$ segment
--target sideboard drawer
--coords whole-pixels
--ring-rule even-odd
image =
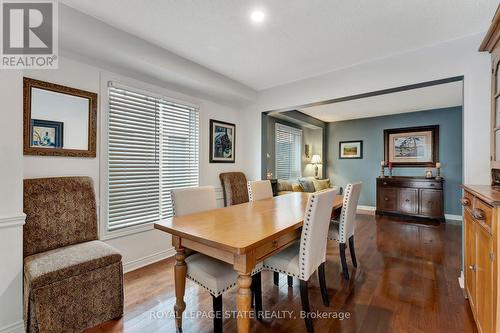
[[[476,197],[474,202],[474,206],[472,210],[471,209],[471,214],[474,220],[475,220],[481,224],[491,233],[492,223],[493,209],[491,206],[484,202],[480,199]]]
[[[395,178],[382,178],[384,179],[379,178],[376,184],[380,187],[387,187],[410,188],[414,188],[423,189],[421,188],[430,189],[442,189],[444,184],[440,181],[424,180],[417,180],[405,179],[403,180]]]

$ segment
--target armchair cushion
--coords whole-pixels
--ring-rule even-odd
[[[304,190],[304,192],[308,192],[310,193],[315,192],[315,189],[313,181],[314,177],[300,177],[302,178],[298,178],[298,181]]]
[[[319,191],[327,189],[331,187],[330,179],[324,179],[320,180],[318,179],[314,179],[312,180],[314,187],[315,191]]]
[[[24,267],[25,279],[31,288],[37,288],[59,281],[95,270],[121,261],[122,256],[112,247],[101,241],[92,241],[68,246],[26,257],[24,261]]]

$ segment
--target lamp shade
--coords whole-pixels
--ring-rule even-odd
[[[322,162],[321,163],[321,159],[320,155],[313,155],[311,161],[312,164],[321,164]]]

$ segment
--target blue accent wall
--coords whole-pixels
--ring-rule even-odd
[[[328,153],[328,176],[334,184],[344,187],[348,182],[362,181],[363,185],[359,205],[376,206],[376,179],[380,173],[380,163],[384,158],[384,140],[383,133],[384,129],[432,125],[439,125],[439,160],[442,165],[442,175],[445,180],[444,187],[444,209],[446,214],[462,215],[462,211],[459,201],[461,194],[459,186],[462,182],[463,174],[462,166],[463,142],[462,107],[447,108],[377,117],[359,119],[329,123],[327,127]],[[339,159],[339,141],[363,140],[363,159]],[[424,171],[430,168],[393,168],[393,175],[406,176],[424,176]],[[432,170],[435,175],[435,169]]]

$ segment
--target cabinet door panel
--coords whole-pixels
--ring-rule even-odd
[[[399,211],[407,213],[416,214],[418,213],[418,189],[399,189],[398,194]]]
[[[464,231],[465,239],[464,245],[465,247],[465,256],[464,260],[465,266],[464,272],[465,276],[465,286],[466,290],[473,313],[475,314],[476,303],[475,282],[476,275],[475,274],[476,245],[475,225],[470,214],[467,210],[464,210],[464,223],[465,233]]]
[[[385,188],[379,187],[378,190],[379,192],[377,196],[377,205],[379,210],[390,211],[396,211],[397,209],[397,195],[398,189],[394,188]]]
[[[422,189],[424,190],[420,190],[420,214],[433,217],[440,217],[443,215],[442,198],[442,193],[441,191]]]
[[[490,234],[480,227],[476,227],[476,259],[477,263],[476,274],[476,302],[477,318],[480,328],[480,332],[487,333],[492,332],[493,312],[493,257],[491,256],[493,249],[493,242]]]

